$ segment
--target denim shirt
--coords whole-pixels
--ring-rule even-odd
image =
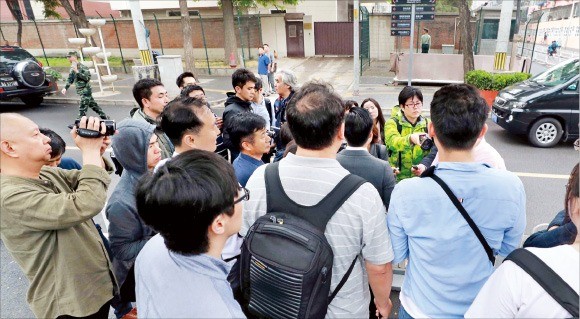
[[[401,181],[393,191],[388,212],[388,226],[395,254],[395,264],[408,258],[409,262],[401,293],[428,317],[462,317],[494,269],[477,237],[440,186],[433,179],[416,177]],[[437,164],[435,172],[451,189],[456,197],[460,198],[464,207],[480,230],[495,254],[505,256],[519,246],[526,225],[525,206],[525,194],[522,182],[512,173],[492,168],[482,163],[453,163],[446,162]],[[405,309],[411,308],[402,302]]]
[[[553,226],[560,226],[552,230],[545,230],[539,231],[533,234],[524,242],[523,247],[549,248],[561,245],[574,243],[577,233],[577,227],[570,221],[564,223],[564,219],[566,212],[563,210],[559,212],[548,226],[547,229],[551,228]]]
[[[234,170],[239,183],[244,187],[249,179],[253,173],[259,166],[264,165],[263,162],[243,153],[239,153],[241,154],[234,160],[233,165]]]

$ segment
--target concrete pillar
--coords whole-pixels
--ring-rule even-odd
[[[160,77],[161,81],[164,85],[168,92],[169,98],[174,98],[180,94],[180,89],[176,84],[176,80],[179,75],[184,72],[183,68],[182,59],[180,55],[166,55],[162,56],[158,56],[157,58]]]
[[[509,43],[509,37],[510,33],[512,16],[514,3],[513,1],[502,1],[499,26],[498,29],[498,35],[496,43],[496,47],[494,61],[494,70],[505,70],[507,54]]]
[[[145,66],[154,64],[153,61],[148,40],[147,41],[146,31],[142,14],[139,2],[139,0],[130,0],[129,2],[131,14],[132,19],[137,41],[138,45],[139,52],[142,63]]]
[[[353,89],[353,96],[359,96],[360,72],[360,56],[359,23],[359,0],[354,0],[353,3],[353,48],[353,69],[354,74]]]

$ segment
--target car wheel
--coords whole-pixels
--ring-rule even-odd
[[[531,127],[528,133],[528,139],[534,146],[539,147],[546,148],[555,146],[560,140],[562,136],[563,132],[561,123],[557,120],[553,118],[542,118],[535,122]]]
[[[44,97],[39,95],[33,95],[31,96],[21,97],[21,100],[29,107],[36,107],[40,105],[43,101]]]

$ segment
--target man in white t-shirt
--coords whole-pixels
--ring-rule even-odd
[[[375,305],[382,316],[388,316],[392,307],[389,297],[392,280],[392,268],[391,261],[394,257],[386,224],[386,211],[377,190],[369,183],[365,183],[346,200],[329,221],[324,234],[334,253],[331,284],[331,292],[335,289],[354,259],[358,256],[358,260],[345,284],[328,307],[327,317],[368,318],[370,298],[369,283],[375,295]],[[336,154],[344,137],[344,111],[341,98],[325,83],[309,82],[290,101],[286,110],[289,126],[298,147],[296,155],[290,154],[279,162],[279,170],[282,187],[290,199],[301,205],[311,206],[316,204],[330,192],[349,172],[340,165],[336,159]],[[264,172],[267,165],[263,165],[254,172],[246,185],[252,194],[250,199],[243,208],[243,221],[240,234],[245,236],[250,227],[258,218],[266,213],[267,208]]]

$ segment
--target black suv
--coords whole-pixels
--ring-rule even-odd
[[[6,101],[15,98],[19,98],[28,106],[37,106],[43,102],[44,96],[58,90],[56,82],[53,78],[45,73],[40,62],[35,59],[32,55],[22,48],[15,46],[0,46],[0,101]]]

